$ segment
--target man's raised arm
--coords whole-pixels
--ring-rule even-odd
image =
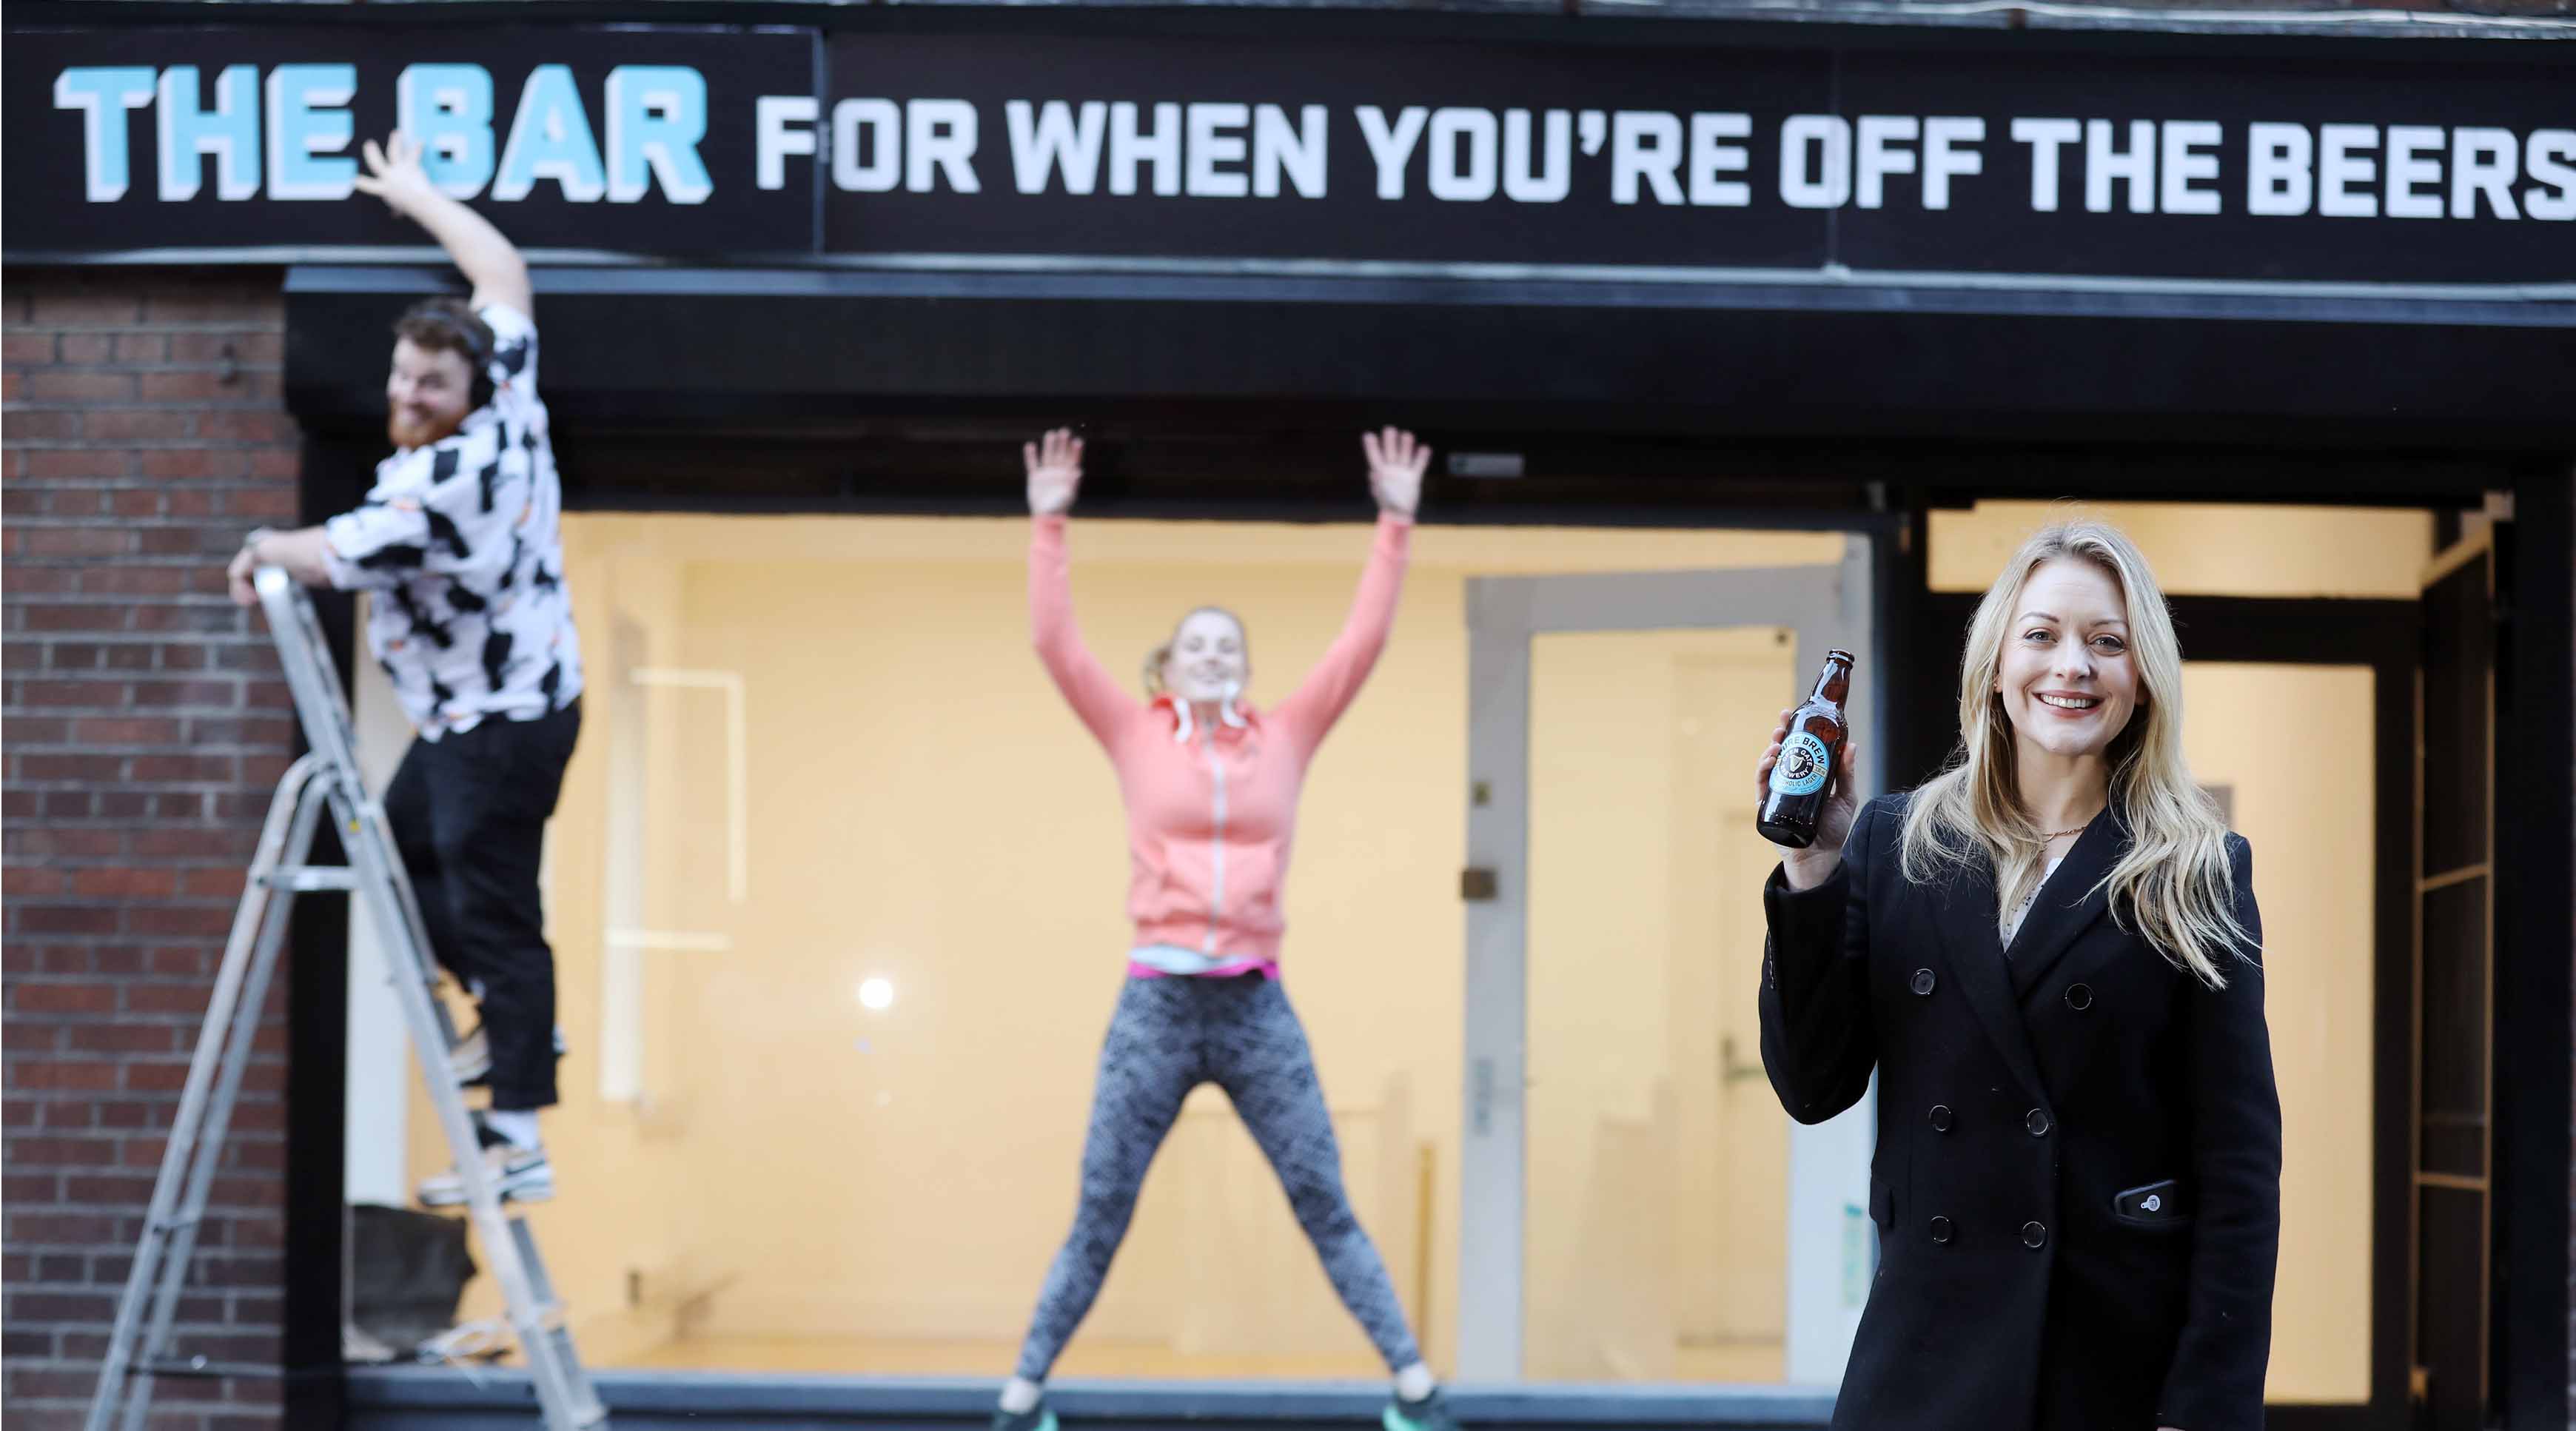
[[[421,164],[419,143],[397,130],[382,148],[372,139],[363,144],[366,173],[353,180],[359,190],[383,199],[393,211],[421,225],[438,241],[472,286],[471,304],[478,310],[497,302],[533,318],[533,295],[525,261],[515,246],[496,227],[470,207],[440,191],[427,176]]]

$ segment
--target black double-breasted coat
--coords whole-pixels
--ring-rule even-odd
[[[1764,892],[1770,939],[1759,998],[1764,1065],[1788,1113],[1803,1123],[1827,1119],[1859,1101],[1876,1070],[1878,1131],[1869,1195],[1882,1253],[1832,1423],[1856,1431],[2253,1431],[2261,1426],[2279,1224],[2280,1117],[2264,1015],[2264,973],[2252,957],[2223,959],[2227,987],[2213,991],[2157,953],[2095,888],[2129,845],[2116,809],[2094,820],[2045,883],[2007,952],[2000,941],[1994,871],[1981,855],[1938,883],[1909,883],[1898,859],[1905,796],[1871,800],[1858,815],[1837,874],[1810,891],[1791,891],[1776,870]],[[2260,939],[2246,842],[2230,835],[2234,916]]]

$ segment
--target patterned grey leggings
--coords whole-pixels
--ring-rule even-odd
[[[1072,1232],[1052,1263],[1016,1368],[1019,1377],[1041,1382],[1092,1305],[1128,1227],[1146,1171],[1192,1087],[1211,1080],[1222,1087],[1280,1178],[1297,1219],[1316,1249],[1334,1288],[1394,1371],[1421,1359],[1379,1254],[1356,1219],[1343,1187],[1338,1149],[1302,1026],[1277,982],[1259,976],[1130,978],[1124,987],[1103,1048],[1082,1165],[1080,1197]]]

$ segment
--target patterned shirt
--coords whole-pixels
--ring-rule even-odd
[[[368,620],[369,644],[423,740],[471,728],[485,718],[536,719],[570,704],[583,689],[579,649],[564,572],[559,525],[561,498],[544,405],[536,392],[538,338],[532,319],[508,305],[491,304],[478,311],[494,334],[490,400],[468,415],[459,431],[428,446],[399,451],[379,464],[376,483],[360,506],[326,522],[329,574],[335,587],[375,592]]]

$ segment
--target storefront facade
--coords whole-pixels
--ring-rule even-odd
[[[738,8],[642,26],[444,10],[227,9],[218,28],[182,5],[103,27],[78,8],[11,15],[11,218],[11,898],[11,1056],[11,1390],[72,1406],[151,1164],[117,1120],[168,1117],[128,1064],[169,1065],[242,822],[291,748],[258,644],[202,582],[239,525],[350,506],[379,458],[386,326],[449,275],[349,180],[354,141],[404,125],[536,262],[545,374],[597,687],[549,864],[568,1015],[566,1198],[539,1218],[619,1415],[973,1421],[984,1375],[1058,1219],[1101,1002],[1116,909],[1040,872],[1053,841],[1097,835],[1105,789],[1070,723],[1039,709],[1014,608],[1018,441],[1062,421],[1091,435],[1078,594],[1103,652],[1142,648],[1175,605],[1235,587],[1285,669],[1330,635],[1365,509],[1349,430],[1408,423],[1443,450],[1396,647],[1309,796],[1296,972],[1364,1213],[1471,1420],[1820,1424],[1870,1265],[1866,1116],[1793,1134],[1751,1075],[1744,894],[1761,858],[1724,819],[1741,748],[1827,644],[1859,649],[1878,787],[1910,785],[1948,752],[1960,625],[2012,536],[2070,497],[2128,522],[2166,575],[2192,666],[2196,766],[2262,851],[2279,959],[2272,1023],[2292,1129],[2273,1399],[2282,1426],[2557,1425],[2567,1411],[2571,796],[2576,117],[2549,41],[2018,30],[1500,13]],[[289,1367],[289,1420],[471,1425],[514,1400],[446,1373],[338,1368],[345,1213],[436,1163],[328,916],[301,920],[271,1138],[246,1166],[232,1272],[272,1288],[212,1317]],[[1216,1106],[1183,1127],[1096,1331],[1094,1419],[1328,1421],[1360,1406],[1318,1380],[1366,1374]],[[129,1049],[128,959],[156,988],[159,1044]],[[1012,798],[1014,831],[922,813]]]

